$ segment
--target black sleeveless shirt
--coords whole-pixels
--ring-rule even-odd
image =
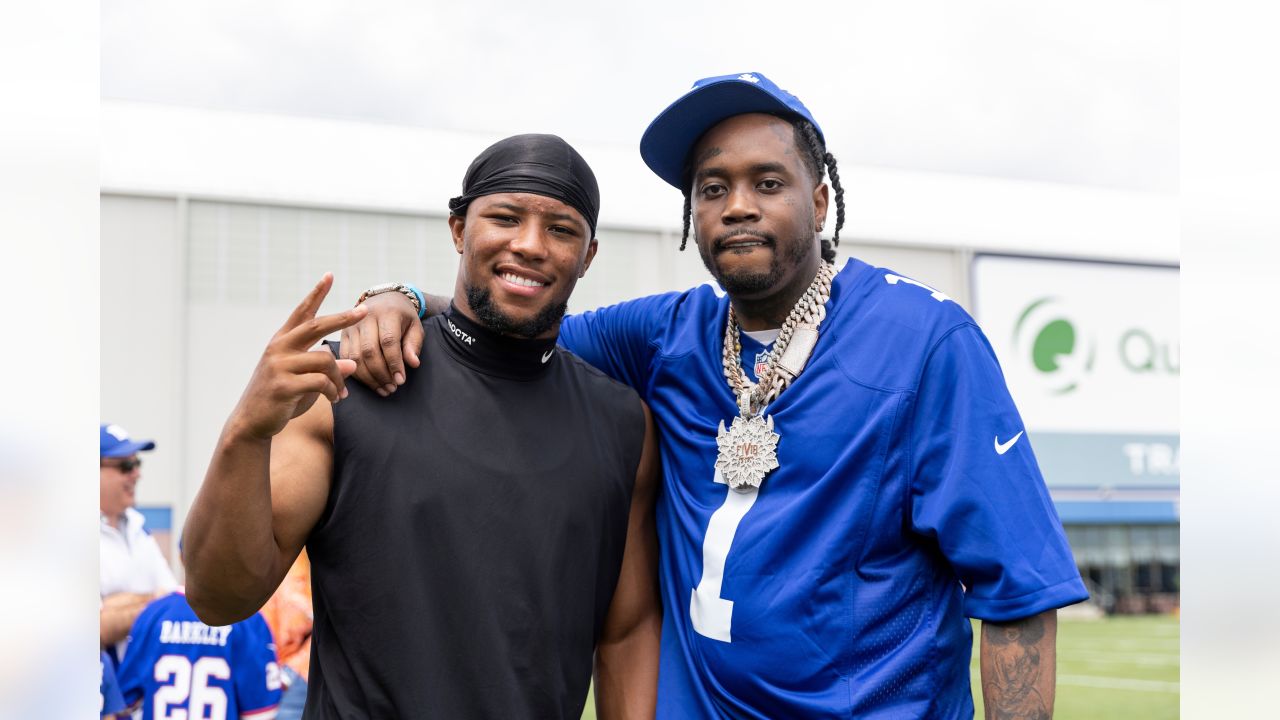
[[[306,544],[312,565],[314,634],[305,718],[579,718],[583,712],[596,643],[619,576],[633,486],[643,443],[643,411],[637,395],[548,340],[518,340],[499,336],[453,312],[426,320],[421,368],[408,370],[407,383],[387,399],[356,382],[348,383],[350,396],[334,407],[334,475],[327,505]]]

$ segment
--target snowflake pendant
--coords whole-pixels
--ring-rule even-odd
[[[764,478],[770,471],[779,467],[776,450],[780,437],[773,429],[773,421],[771,415],[766,419],[755,417],[747,418],[739,416],[733,419],[731,427],[726,431],[723,421],[720,422],[717,441],[719,451],[716,464],[722,478],[733,490],[744,490],[748,487],[759,488]]]

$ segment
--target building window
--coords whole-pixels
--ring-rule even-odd
[[[1093,601],[1108,612],[1125,613],[1168,612],[1178,606],[1180,565],[1179,538],[1180,533],[1178,525],[1074,525],[1064,527],[1078,567],[1089,588]]]

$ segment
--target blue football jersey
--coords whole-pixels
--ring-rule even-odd
[[[114,662],[105,651],[100,651],[101,674],[100,685],[100,717],[113,717],[118,713],[123,712],[126,708],[116,675]]]
[[[641,393],[659,422],[664,482],[657,510],[664,617],[659,678],[659,718],[770,718],[863,717],[972,718],[970,616],[995,621],[1019,619],[1088,597],[993,351],[970,315],[943,294],[890,271],[850,259],[837,276],[816,347],[802,374],[766,410],[779,434],[778,463],[758,490],[732,491],[715,472],[718,428],[730,425],[738,410],[722,369],[722,347],[728,300],[709,286],[632,301],[565,319],[559,339],[565,347]],[[766,348],[744,335],[742,361],[751,375]]]
[[[141,700],[142,720],[181,718],[192,720],[232,720],[239,718],[274,719],[281,695],[281,678],[271,633],[260,613],[230,626],[212,627],[201,623],[181,592],[176,592],[151,602],[134,623],[119,672],[120,688],[129,706]]]

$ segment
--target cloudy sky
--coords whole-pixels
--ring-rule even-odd
[[[547,131],[575,140],[634,146],[648,121],[699,77],[745,71],[763,72],[802,99],[822,124],[833,152],[845,163],[998,176],[1163,192],[1176,192],[1178,119],[1177,3],[1167,0],[848,0],[844,2],[776,3],[653,0],[637,3],[566,2],[481,2],[290,0],[110,0],[102,4],[102,94],[109,97],[208,107],[354,119],[394,124],[503,133]]]

